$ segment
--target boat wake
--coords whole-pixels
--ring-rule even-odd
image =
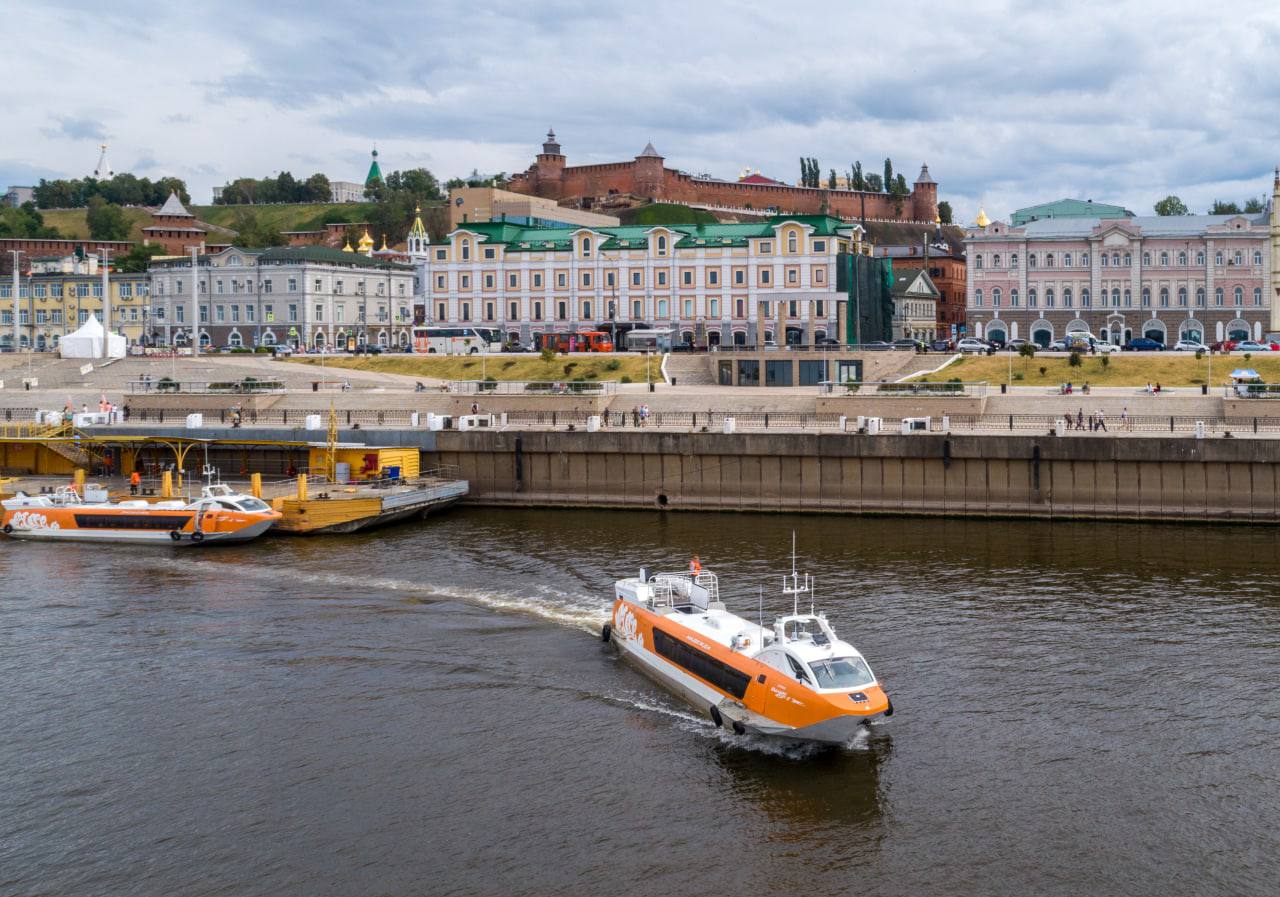
[[[610,604],[593,596],[568,593],[546,586],[538,586],[534,595],[426,583],[390,578],[360,576],[330,571],[294,570],[288,575],[291,581],[352,591],[361,595],[375,589],[432,601],[452,601],[546,621],[597,635],[610,614]],[[280,582],[279,571],[268,566],[197,560],[157,559],[154,565],[168,567],[175,571],[186,572],[206,566],[224,573],[231,567],[239,577]]]

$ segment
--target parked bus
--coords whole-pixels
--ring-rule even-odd
[[[669,330],[649,329],[632,329],[623,336],[623,343],[627,351],[636,352],[670,352],[673,344],[673,332]]]
[[[465,326],[418,326],[413,328],[413,352],[421,354],[446,354],[450,355],[465,354],[494,353],[502,352],[502,345],[496,331]]]
[[[542,333],[538,343],[539,349],[551,349],[556,352],[613,352],[614,346],[607,332],[600,331],[582,331],[569,333]]]

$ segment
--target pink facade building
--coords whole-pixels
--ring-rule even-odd
[[[1087,331],[1116,343],[1145,336],[1170,346],[1180,338],[1208,343],[1226,338],[1259,338],[1280,328],[1272,317],[1280,287],[1280,226],[1274,197],[1269,211],[1255,214],[1108,218],[1084,217],[1040,219],[1015,227],[999,221],[969,228],[966,235],[967,265],[966,308],[969,333],[1002,342],[1021,337],[1044,346],[1072,331]],[[1280,198],[1280,175],[1273,191]]]

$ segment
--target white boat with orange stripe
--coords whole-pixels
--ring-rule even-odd
[[[0,529],[10,538],[49,541],[79,541],[166,544],[181,546],[248,541],[266,532],[282,515],[266,503],[252,496],[234,492],[226,485],[216,484],[203,487],[201,498],[194,501],[168,500],[151,503],[141,500],[111,501],[86,501],[74,488],[64,487],[51,494],[18,496],[4,501]]]
[[[616,581],[612,620],[604,626],[602,638],[616,646],[622,657],[710,718],[740,734],[754,734],[803,741],[842,744],[854,737],[861,727],[893,713],[892,703],[861,654],[851,645],[839,639],[824,614],[799,612],[799,596],[812,590],[812,578],[795,572],[784,579],[783,594],[793,600],[794,613],[776,618],[771,627],[732,614],[720,600],[718,576],[701,568],[697,561],[689,573],[646,573]]]

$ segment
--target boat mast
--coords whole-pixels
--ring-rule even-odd
[[[792,535],[792,573],[788,576],[784,576],[783,595],[789,594],[793,595],[793,615],[798,617],[798,602],[800,594],[807,592],[811,593],[812,579],[808,574],[799,574],[797,566],[796,543],[795,531]],[[811,612],[813,607],[811,595]]]

